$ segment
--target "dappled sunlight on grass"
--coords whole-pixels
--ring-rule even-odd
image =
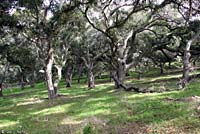
[[[68,117],[66,118],[64,118],[61,122],[60,124],[63,125],[75,125],[80,124],[84,121],[78,120],[76,120],[72,118]]]
[[[21,106],[26,105],[36,104],[44,102],[44,100],[41,100],[37,98],[28,98],[30,99],[26,99],[22,102],[17,103],[16,107],[17,106]]]
[[[110,110],[106,109],[100,109],[100,106],[99,109],[89,109],[85,111],[84,111],[77,116],[81,118],[85,117],[89,117],[101,114],[109,114],[110,112]]]
[[[11,114],[14,114],[14,112],[8,111],[6,112],[4,112],[0,113],[0,116]]]
[[[152,82],[159,80],[163,80],[175,78],[179,78],[183,75],[181,74],[178,74],[174,75],[167,75],[153,78],[148,78],[149,81]],[[144,78],[144,80],[148,80],[146,79]]]
[[[70,128],[74,127],[71,133],[75,133],[75,130],[82,130],[83,124],[87,124],[92,119],[95,121],[106,119],[106,125],[111,128],[119,124],[123,125],[128,122],[141,122],[148,126],[155,128],[160,127],[164,128],[166,125],[173,126],[173,125],[178,128],[183,126],[185,123],[194,124],[197,130],[200,130],[200,125],[196,125],[200,120],[194,120],[198,117],[196,111],[192,109],[190,104],[185,102],[172,102],[166,101],[166,97],[175,98],[182,98],[195,95],[200,95],[199,84],[200,80],[196,80],[187,86],[186,90],[165,92],[161,93],[141,93],[118,91],[114,89],[113,83],[98,84],[94,89],[88,89],[86,84],[81,84],[73,85],[69,88],[65,88],[64,82],[60,85],[59,94],[62,95],[52,101],[47,99],[47,91],[43,83],[38,84],[35,89],[28,88],[24,90],[11,91],[6,91],[6,96],[0,99],[0,129],[5,129],[11,127],[14,129],[21,125],[29,134],[41,133],[41,134],[57,132],[63,133],[67,133]],[[133,81],[136,85],[159,88],[164,85],[167,88],[174,88],[178,79],[173,79],[179,77],[179,73],[174,75],[166,75],[154,78],[144,78],[140,80],[134,80],[132,79],[127,82]]]
[[[110,82],[106,82],[108,83],[101,83],[95,86],[97,87],[104,88],[102,87],[109,86],[113,86],[114,84]]]
[[[6,127],[11,127],[18,124],[19,122],[18,121],[4,120],[0,120],[0,129]]]
[[[34,115],[41,116],[55,114],[60,113],[64,113],[67,108],[68,110],[68,106],[69,108],[72,104],[71,102],[70,104],[60,105],[56,106],[56,105],[50,108],[47,108],[40,111],[34,112],[31,114]]]

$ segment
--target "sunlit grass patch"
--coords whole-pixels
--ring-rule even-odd
[[[0,118],[0,129],[6,127],[11,127],[19,123],[18,121],[5,120],[1,120]]]
[[[60,123],[62,125],[73,125],[80,124],[84,121],[78,120],[76,120],[70,117],[67,117],[63,119]]]
[[[29,105],[34,104],[38,104],[43,102],[45,100],[41,100],[37,98],[30,98],[26,99],[22,102],[17,103],[17,106]]]
[[[198,78],[192,82],[185,90],[175,91],[171,91],[160,93],[142,93],[118,91],[114,89],[113,83],[105,83],[97,84],[94,89],[88,89],[86,84],[78,84],[74,83],[71,88],[65,88],[64,82],[61,83],[59,91],[60,96],[54,100],[47,100],[47,90],[44,83],[39,83],[34,89],[30,88],[23,90],[18,89],[10,91],[9,90],[5,91],[5,97],[0,98],[0,129],[9,129],[10,127],[17,130],[20,125],[28,134],[46,134],[63,133],[71,134],[82,133],[85,126],[88,126],[100,133],[108,132],[109,133],[115,132],[115,127],[133,123],[139,127],[149,130],[149,133],[163,133],[167,131],[171,132],[178,132],[179,128],[183,132],[185,131],[189,133],[198,132],[200,131],[199,113],[194,108],[195,106],[190,103],[181,101],[167,101],[166,98],[180,99],[195,95],[200,97],[199,82]],[[155,77],[142,78],[141,80],[132,79],[127,82],[133,83],[137,86],[146,87],[153,87],[157,90],[163,86],[175,89],[175,87],[179,74],[172,75],[168,75]],[[103,122],[101,127],[97,124]],[[142,126],[139,126],[141,122]],[[169,130],[173,128],[173,131]]]

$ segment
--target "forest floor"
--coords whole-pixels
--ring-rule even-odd
[[[200,96],[200,79],[193,80],[189,86],[184,90],[175,91],[180,75],[179,73],[171,73],[153,77],[145,77],[140,80],[134,79],[128,79],[128,82],[133,83],[139,87],[148,87],[160,90],[164,88],[171,89],[167,92],[157,93],[144,93],[127,92],[115,90],[112,83],[103,83],[100,79],[95,89],[88,90],[86,84],[80,84],[74,83],[71,88],[66,89],[62,81],[59,92],[60,96],[52,101],[47,99],[47,91],[44,83],[37,84],[35,88],[26,87],[24,90],[14,89],[4,90],[4,97],[0,99],[0,133],[38,134],[196,134],[200,133],[200,100],[198,96]]]

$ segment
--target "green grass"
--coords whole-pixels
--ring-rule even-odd
[[[200,92],[199,87],[200,87],[199,80],[196,80],[189,85],[184,91],[173,91],[162,93],[153,93],[143,94],[131,92],[116,91],[111,83],[98,84],[95,89],[89,90],[88,89],[85,84],[76,84],[75,82],[71,88],[66,89],[62,81],[59,92],[62,96],[52,101],[47,99],[47,91],[44,83],[38,83],[34,89],[27,87],[25,90],[15,89],[4,90],[4,97],[0,99],[0,130],[9,131],[15,132],[23,130],[24,133],[33,134],[81,134],[100,133],[98,134],[107,133],[117,133],[130,132],[163,134],[168,133],[196,133],[200,132],[200,126],[199,113],[194,109],[193,104],[186,102],[174,102],[166,101],[166,97],[177,98],[183,98],[195,95],[200,96]],[[134,82],[137,86],[142,87],[148,86],[149,87],[154,86],[156,89],[165,84],[166,88],[175,89],[178,76],[178,74],[169,75],[171,74],[152,78],[148,77],[140,80],[129,80],[129,82]]]

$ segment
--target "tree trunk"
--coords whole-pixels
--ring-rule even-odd
[[[58,91],[58,86],[60,81],[62,77],[62,67],[60,66],[55,66],[57,70],[57,76],[54,82],[54,90],[56,96]]]
[[[1,82],[0,87],[0,97],[3,97],[3,84]]]
[[[141,78],[142,73],[141,68],[141,67],[142,66],[138,65],[138,74],[137,79],[140,80]]]
[[[3,84],[6,78],[6,73],[9,69],[9,63],[7,61],[4,71],[3,76],[0,82],[0,97],[3,97]]]
[[[78,77],[77,82],[80,83],[81,76],[83,71],[83,65],[81,63],[80,66],[78,68]]]
[[[164,67],[163,63],[160,63],[159,67],[160,65],[160,74],[164,74],[164,69],[163,65]]]
[[[88,71],[88,88],[94,88],[95,87],[94,76],[91,68],[89,68]]]
[[[181,81],[181,85],[183,89],[187,84],[189,81],[190,76],[189,75],[191,68],[192,67],[189,60],[190,60],[191,54],[190,53],[190,49],[192,42],[192,40],[188,41],[188,42],[185,49],[184,53],[183,62],[183,77],[182,75],[183,79]]]
[[[121,65],[123,64],[119,64],[118,68],[112,71],[112,77],[115,83],[115,87],[116,89],[123,88],[125,87],[121,85],[124,85],[125,72],[125,68]]]
[[[112,71],[109,71],[109,81],[112,82]]]
[[[172,69],[171,62],[168,62],[168,68],[171,69]]]
[[[132,89],[137,92],[141,92],[139,90],[139,88],[131,86],[127,86],[124,82],[125,78],[126,69],[124,64],[120,64],[120,66],[116,69],[110,72],[112,72],[112,77],[115,83],[115,88],[118,89],[122,89],[126,91],[131,91]]]
[[[32,78],[30,84],[30,85],[32,88],[35,87],[35,81],[36,73],[34,69],[32,72]]]
[[[186,47],[184,52],[183,63],[183,77],[182,75],[183,79],[181,81],[182,88],[184,88],[187,84],[189,82],[190,78],[189,74],[192,68],[192,66],[190,62],[190,56],[191,58],[190,49],[191,45],[196,42],[197,38],[199,37],[200,31],[200,29],[197,34],[191,39],[187,42]]]
[[[22,91],[25,87],[25,84],[23,71],[22,73],[21,71],[20,80],[20,84]]]
[[[73,67],[67,67],[65,74],[66,87],[71,87],[72,79],[72,75]],[[79,80],[79,82],[80,82],[80,81]]]
[[[124,72],[119,72],[119,70],[115,71],[114,71],[112,75],[112,77],[115,83],[115,87],[116,89],[123,88],[122,84],[123,86],[124,84],[124,78],[122,77],[122,73]],[[125,75],[125,74],[124,73],[124,75]]]
[[[47,51],[48,53],[46,61],[46,66],[45,70],[46,80],[48,91],[48,98],[51,99],[55,98],[56,96],[54,89],[52,77],[52,73],[53,57],[53,49],[51,44],[49,40],[48,42],[48,49]]]
[[[137,79],[140,80],[141,78],[142,72],[140,71],[139,70]]]

